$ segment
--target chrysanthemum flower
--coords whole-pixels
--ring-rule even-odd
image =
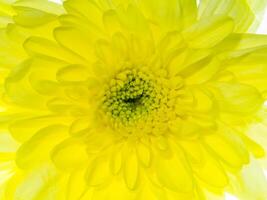
[[[267,86],[267,36],[245,33],[256,27],[261,11],[266,4],[266,0],[230,0],[226,1],[214,0],[203,0],[198,4],[193,0],[65,0],[63,6],[41,0],[28,0],[12,1],[0,0],[2,28],[0,34],[1,82],[1,105],[3,109],[0,119],[0,169],[3,173],[0,192],[0,200],[155,200],[214,200],[221,197],[227,191],[238,196],[243,200],[265,200],[267,184],[262,173],[262,166],[254,159],[263,157],[267,142],[264,134],[265,112],[263,108]]]

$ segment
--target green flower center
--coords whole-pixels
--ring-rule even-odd
[[[155,86],[155,82],[144,73],[131,70],[128,70],[121,73],[112,80],[106,93],[104,99],[103,106],[106,112],[114,119],[125,125],[128,125],[136,122],[143,118],[148,116],[152,111],[158,109],[159,105],[158,93]]]

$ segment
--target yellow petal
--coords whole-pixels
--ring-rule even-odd
[[[188,75],[190,76],[186,79],[186,83],[190,85],[193,84],[201,84],[209,81],[212,80],[212,79],[221,68],[221,64],[219,60],[215,58],[212,59],[203,65],[199,65],[199,69],[193,71],[195,72],[192,73]]]
[[[88,155],[86,151],[86,145],[80,140],[82,139],[74,138],[69,138],[58,145],[54,148],[51,157],[56,166],[61,169],[67,170],[72,169],[79,168],[85,165],[88,161]],[[72,153],[75,152],[75,155]]]
[[[216,134],[208,135],[204,138],[205,142],[220,158],[222,160],[226,163],[232,167],[239,168],[244,164],[248,163],[249,161],[249,155],[247,151],[246,147],[244,143],[241,139],[234,131],[227,127],[223,125],[221,125]]]
[[[84,60],[78,56],[74,54],[70,51],[63,48],[59,46],[55,43],[49,40],[42,38],[36,37],[32,37],[28,39],[27,39],[24,44],[24,48],[31,54],[36,55],[44,55],[53,58],[57,58],[61,60],[68,61],[71,63],[75,62],[78,64],[83,64],[84,62]]]
[[[15,2],[15,6],[24,7],[32,8],[35,9],[47,12],[53,14],[63,14],[64,12],[64,10],[61,5],[53,3],[54,2],[45,2],[41,0],[34,0],[36,1],[28,0],[20,0],[22,1],[17,1]]]
[[[68,131],[67,127],[62,126],[58,125],[53,125],[55,126],[50,126],[40,130],[32,137],[21,146],[20,147],[17,152],[16,158],[16,162],[19,167],[24,168],[30,168],[39,164],[45,162],[49,159],[52,148],[63,140],[68,136]]]
[[[267,89],[267,82],[266,78],[267,72],[266,62],[267,60],[265,54],[266,56],[266,50],[263,49],[261,52],[257,53],[250,53],[244,58],[242,60],[238,59],[233,60],[229,65],[229,71],[231,71],[235,76],[238,80],[240,82],[253,86],[258,89],[258,90],[263,91]]]
[[[76,170],[73,172],[71,174],[68,181],[67,195],[69,199],[76,199],[80,198],[84,194],[87,189],[87,187],[85,177],[85,170],[83,169],[79,170]]]
[[[186,165],[187,165],[187,162],[185,161],[183,156],[181,150],[177,148],[173,148],[173,154],[169,157],[162,157],[160,154],[155,161],[155,166],[156,172],[158,179],[163,186],[168,188],[169,189],[180,192],[190,192],[192,189],[192,185],[193,185],[191,176],[189,170]]]
[[[60,27],[55,29],[54,30],[54,36],[58,43],[60,44],[69,50],[89,61],[92,61],[94,58],[95,60],[93,48],[92,46],[94,41],[93,35],[88,32],[85,33],[78,29],[79,28],[67,27]]]
[[[246,32],[254,22],[254,28],[255,29],[257,22],[255,24],[254,21],[255,16],[255,14],[260,15],[261,15],[261,10],[265,7],[266,3],[266,0],[250,0],[249,2],[244,0],[237,1],[233,0],[229,0],[225,2],[223,2],[219,0],[203,0],[205,1],[200,1],[199,10],[201,18],[206,17],[212,17],[218,15],[225,15],[229,16],[233,18],[236,25],[235,30],[237,32]],[[246,13],[246,15],[243,14]]]
[[[213,187],[223,188],[224,187],[228,184],[228,178],[223,168],[217,160],[213,158],[212,157],[206,150],[203,150],[203,155],[204,153],[202,165],[197,166],[193,168],[194,172],[200,179]]]
[[[101,187],[94,190],[91,197],[92,199],[105,200],[112,200],[116,199],[117,200],[132,199],[136,199],[136,192],[131,191],[123,182],[122,178],[120,177],[116,177],[118,178],[113,178],[110,182],[110,184],[105,186],[106,187]],[[85,198],[81,200],[91,199],[89,198]],[[119,191],[120,192],[115,192],[115,191]]]
[[[177,75],[178,74],[184,77],[190,76],[192,73],[197,72],[196,68],[200,68],[201,69],[205,67],[209,64],[211,51],[208,49],[203,50],[187,49],[179,49],[179,51],[176,51],[176,55],[172,57],[168,66],[169,73],[173,76]]]
[[[122,162],[123,162],[122,158],[122,154],[120,146],[116,146],[116,148],[114,145],[114,151],[112,157],[111,155],[110,164],[110,168],[112,173],[117,174],[119,173],[122,167]]]
[[[206,18],[199,21],[194,25],[183,32],[184,36],[188,43],[190,47],[195,48],[208,48],[212,47],[220,42],[225,38],[231,33],[232,33],[234,25],[233,21],[229,18],[224,16],[215,16],[213,17],[208,19]]]
[[[197,19],[198,10],[197,9],[197,1],[195,0],[179,0],[181,7],[183,19],[183,24],[184,28],[188,27],[194,23]]]
[[[31,8],[15,6],[15,10],[17,13],[18,14],[14,17],[14,21],[18,24],[22,26],[29,27],[33,27],[45,24],[50,22],[56,19],[56,16],[52,14],[35,9]]]
[[[86,80],[90,77],[88,69],[84,66],[80,65],[70,65],[60,69],[57,73],[57,77],[58,81],[73,83],[74,82],[81,82],[88,81]]]
[[[64,1],[64,7],[67,11],[69,13],[80,17],[84,17],[92,23],[95,23],[96,25],[100,25],[102,21],[102,15],[101,11],[99,7],[95,1],[81,0],[67,0],[69,1]]]
[[[110,10],[106,11],[103,15],[103,21],[106,31],[111,35],[112,35],[118,32],[121,32],[122,29],[121,24],[119,20],[119,17],[115,10]]]
[[[57,124],[68,123],[68,120],[65,118],[63,118],[55,116],[44,116],[42,117],[30,117],[28,118],[15,121],[14,122],[10,124],[9,128],[12,135],[16,140],[21,141],[25,141],[29,139],[32,136],[39,130],[50,125]]]
[[[6,98],[10,101],[15,103],[18,105],[26,107],[30,107],[41,108],[45,105],[44,100],[45,102],[45,98],[43,97],[34,90],[30,85],[29,81],[26,81],[27,73],[28,72],[31,65],[31,61],[27,60],[14,68],[13,69],[9,75],[10,76],[5,79],[5,86]]]
[[[24,175],[18,171],[17,175],[12,178],[9,183],[7,191],[9,192],[5,195],[7,195],[7,199],[15,199],[13,200],[25,199],[34,200],[38,198],[39,200],[40,198],[41,192],[46,190],[45,196],[47,197],[54,193],[50,190],[49,189],[57,177],[57,175],[55,169],[50,166],[43,166],[41,167],[36,169],[29,172]],[[32,187],[30,188],[27,186],[31,185]]]
[[[10,134],[4,133],[0,133],[0,152],[12,152],[16,151],[16,148],[17,150],[19,144],[14,140]]]
[[[266,189],[267,185],[267,180],[262,168],[257,160],[253,160],[250,164],[244,167],[238,180],[240,181],[240,188],[237,189],[237,192],[240,197],[241,198],[246,200],[253,199],[266,199],[267,195]]]
[[[179,0],[175,0],[165,1],[159,0],[153,1],[149,0],[145,0],[140,2],[146,12],[150,20],[151,20],[159,26],[167,30],[173,30],[178,29],[178,30],[182,27],[182,23],[181,16],[182,15],[180,2]]]
[[[193,94],[195,98],[196,104],[193,109],[194,111],[192,112],[204,112],[215,111],[211,109],[215,108],[214,107],[214,105],[215,103],[213,98],[212,95],[205,91],[200,89],[192,89]]]
[[[88,129],[89,125],[89,123],[90,123],[88,118],[78,118],[80,119],[76,119],[71,125],[70,130],[70,134],[72,135],[76,135],[81,133],[87,129]]]
[[[93,160],[90,164],[87,170],[86,177],[87,184],[90,186],[98,186],[105,183],[109,183],[108,182],[110,178],[110,170],[107,158],[102,156]]]
[[[133,151],[133,148],[132,150],[125,154],[124,159],[124,165],[123,169],[124,179],[126,184],[128,188],[132,190],[136,188],[138,179],[139,171],[138,158],[137,160],[136,152]]]
[[[261,94],[254,88],[248,85],[241,84],[237,83],[216,83],[214,85],[217,91],[214,93],[221,110],[226,112],[239,114],[246,113],[251,113],[256,111],[259,110],[262,105],[263,101]]]
[[[136,149],[138,157],[142,164],[147,167],[150,165],[151,159],[151,151],[149,147],[144,144],[140,142],[139,144],[138,142]]]

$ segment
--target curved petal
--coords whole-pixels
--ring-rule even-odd
[[[208,135],[204,137],[205,144],[216,154],[217,154],[220,159],[230,166],[239,169],[245,164],[249,163],[249,154],[245,145],[245,144],[239,136],[235,132],[225,125],[220,125],[216,134],[214,134]]]
[[[220,163],[216,159],[211,156],[213,155],[209,155],[209,153],[203,149],[202,151],[204,155],[203,160],[203,165],[200,165],[193,168],[194,172],[196,175],[198,177],[203,181],[212,187],[223,188],[228,185],[229,181],[225,171],[224,170]]]
[[[212,47],[220,42],[224,39],[231,33],[232,33],[234,26],[233,20],[231,18],[224,16],[215,16],[211,18],[210,19],[210,15],[208,18],[204,18],[195,23],[195,24],[187,29],[183,32],[185,39],[188,43],[190,47],[195,48],[208,48]]]
[[[147,13],[145,13],[152,22],[157,24],[159,26],[164,30],[168,31],[177,30],[181,29],[182,27],[186,27],[193,23],[196,20],[197,16],[197,4],[195,0],[174,0],[166,1],[158,0],[154,1],[148,0],[143,0],[139,2],[142,7],[146,12]]]
[[[14,16],[14,21],[19,25],[27,27],[33,27],[46,24],[49,23],[57,18],[56,15],[55,15],[48,13],[36,9],[25,7],[21,7],[17,6],[16,5],[15,10],[17,13],[18,14]]]
[[[166,157],[161,155],[158,155],[157,159],[153,162],[155,162],[155,168],[157,176],[159,181],[162,185],[163,186],[171,190],[179,192],[184,192],[184,193],[192,191],[193,183],[187,163],[183,155],[182,151],[173,144],[173,151],[174,151],[170,157]]]
[[[17,120],[13,122],[9,125],[9,129],[13,137],[17,140],[22,142],[28,140],[32,136],[38,131],[41,129],[51,125],[58,124],[63,124],[67,123],[68,124],[70,119],[64,118],[57,116],[34,116],[26,118],[18,120]]]
[[[200,18],[207,17],[211,17],[217,15],[226,15],[233,18],[233,19],[235,23],[235,31],[238,32],[246,32],[252,25],[255,21],[255,15],[260,15],[264,8],[267,2],[266,0],[252,0],[248,1],[244,0],[228,0],[224,1],[216,0],[202,0],[200,1],[199,10],[199,16]],[[258,23],[257,20],[256,23]]]
[[[93,45],[92,47],[94,40],[94,36],[87,31],[87,32],[82,31],[77,28],[73,27],[60,27],[55,29],[54,30],[54,36],[58,43],[70,50],[81,56],[86,60],[91,61],[95,59],[94,54]]]
[[[220,107],[220,110],[226,112],[234,114],[250,113],[257,112],[261,107],[263,103],[263,99],[261,94],[255,88],[251,86],[238,83],[226,83],[220,82],[222,83],[218,83],[214,84],[214,88],[216,88],[216,89],[213,94],[218,103]]]
[[[56,43],[50,40],[45,39],[40,37],[29,37],[25,42],[23,46],[28,53],[32,55],[43,55],[52,58],[56,58],[60,60],[66,61],[70,63],[74,63],[75,62],[78,64],[82,64],[85,62],[84,61],[80,56],[76,55],[71,51],[61,47]]]
[[[109,182],[111,173],[110,172],[109,164],[108,163],[108,158],[107,160],[106,156],[101,156],[94,159],[93,159],[89,166],[88,166],[86,174],[86,180],[88,185],[91,186],[100,186]]]
[[[125,182],[127,186],[130,190],[134,190],[137,186],[138,179],[139,173],[139,165],[136,153],[133,149],[127,149],[124,156],[124,160],[123,173]]]
[[[58,168],[66,170],[80,168],[86,165],[89,160],[88,155],[86,151],[86,146],[82,140],[81,142],[81,139],[72,137],[74,138],[72,138],[66,139],[66,140],[56,146],[53,150],[51,154],[51,157],[54,163]],[[75,154],[72,153],[75,152]]]
[[[68,135],[68,131],[67,127],[58,125],[53,125],[55,126],[50,126],[42,129],[39,131],[32,137],[27,141],[21,145],[17,152],[16,157],[16,162],[18,166],[24,169],[31,168],[37,165],[38,164],[44,163],[50,160],[50,152],[54,147],[56,145],[66,138]]]

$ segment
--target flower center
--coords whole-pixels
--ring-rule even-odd
[[[143,118],[147,117],[151,111],[156,109],[159,105],[159,101],[157,101],[157,91],[155,86],[155,82],[148,76],[144,73],[139,71],[131,70],[126,70],[115,77],[111,82],[109,88],[106,92],[103,105],[106,112],[110,114],[112,118],[118,121],[124,125],[128,125],[136,122]]]

